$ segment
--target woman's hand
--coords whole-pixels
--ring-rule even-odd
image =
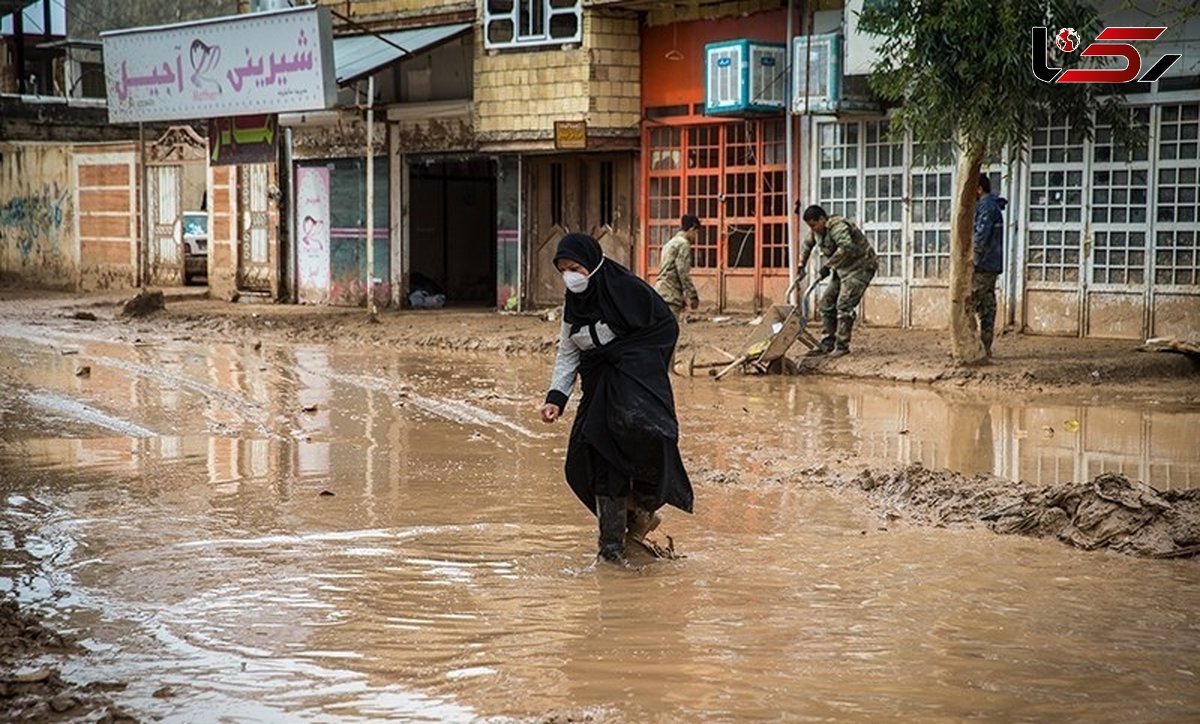
[[[542,421],[549,424],[554,422],[561,416],[561,409],[556,405],[552,403],[547,403],[542,406],[540,410]]]

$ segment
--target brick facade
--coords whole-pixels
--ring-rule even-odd
[[[211,216],[209,239],[209,270],[208,283],[210,296],[217,299],[228,299],[236,289],[237,253],[237,203],[237,166],[221,166],[211,168],[211,183],[212,193],[210,206]]]
[[[636,137],[640,120],[640,38],[638,22],[635,16],[584,10],[582,46],[565,49],[532,48],[528,50],[485,51],[481,37],[477,37],[475,76],[476,129],[482,144],[501,144],[514,141],[552,141],[554,120],[587,120],[590,135]]]

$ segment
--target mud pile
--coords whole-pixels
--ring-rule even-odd
[[[125,302],[122,308],[122,317],[143,317],[165,309],[165,297],[162,291],[141,292]]]
[[[17,658],[51,652],[64,652],[74,649],[74,645],[60,635],[43,626],[34,615],[22,611],[13,600],[0,600],[0,647],[8,656],[0,664],[0,672],[8,673],[5,669],[9,666],[11,661]]]
[[[892,471],[864,471],[847,482],[865,492],[872,504],[890,516],[942,526],[983,524],[997,533],[1053,538],[1085,550],[1109,549],[1120,553],[1157,558],[1200,556],[1200,489],[1159,492],[1150,486],[1107,472],[1088,482],[1043,487],[986,476],[969,477],[950,471],[928,469],[918,463]]]
[[[76,653],[80,650],[76,644],[44,626],[33,613],[21,610],[14,601],[0,600],[0,650],[5,654],[0,660],[0,721],[48,721],[85,719],[106,724],[136,721],[133,717],[113,705],[103,692],[124,689],[124,684],[93,683],[81,688],[63,680],[54,668],[40,665],[47,655]],[[27,665],[36,659],[39,665]]]

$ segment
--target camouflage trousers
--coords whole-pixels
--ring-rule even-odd
[[[675,368],[677,352],[680,343],[684,341],[684,334],[686,326],[688,307],[684,306],[677,307],[672,304],[672,310],[675,315],[679,329],[679,335],[677,339],[675,347],[672,348],[668,371],[672,373],[677,373]]]
[[[819,308],[821,314],[824,335],[820,345],[828,351],[836,347],[848,350],[856,310],[877,269],[873,266],[869,268],[850,271],[833,270],[827,288],[820,301]]]
[[[969,308],[978,316],[981,341],[986,351],[990,354],[994,336],[997,305],[995,289],[999,273],[982,271],[975,268],[972,283],[972,289],[969,301]]]

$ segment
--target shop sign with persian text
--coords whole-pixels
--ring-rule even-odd
[[[329,9],[313,6],[227,17],[166,26],[107,32],[102,34],[109,120],[113,123],[171,121],[320,110],[332,107],[337,97]]]

